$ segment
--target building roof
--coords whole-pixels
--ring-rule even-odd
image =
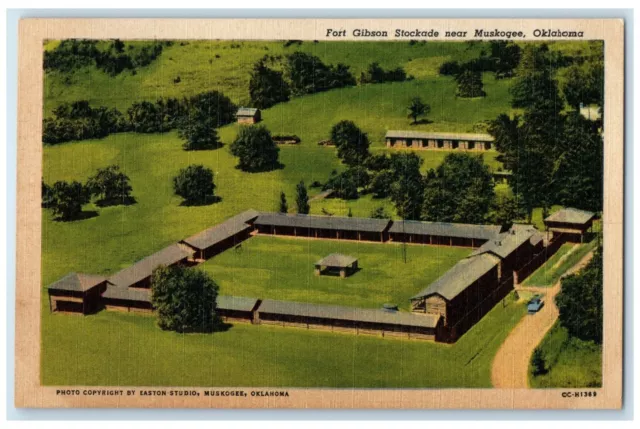
[[[111,299],[115,299],[139,302],[147,303],[151,303],[151,293],[150,289],[132,288],[110,285],[108,285],[107,289],[102,295],[103,298]]]
[[[388,130],[384,138],[408,138],[452,140],[471,141],[480,141],[491,142],[495,140],[491,135],[475,133],[457,133],[435,132],[412,131],[402,130]]]
[[[390,233],[402,233],[420,235],[427,235],[447,237],[467,238],[482,239],[487,240],[499,234],[502,228],[497,225],[480,225],[466,224],[435,222],[407,221],[394,221],[389,230]]]
[[[499,264],[500,260],[498,257],[487,254],[483,254],[476,256],[463,259],[458,262],[449,270],[434,282],[411,298],[416,299],[426,297],[435,294],[439,295],[450,301],[484,275]]]
[[[511,229],[503,233],[497,235],[472,252],[471,256],[478,255],[484,253],[491,253],[501,258],[506,258],[528,240],[533,245],[538,243],[542,237],[539,231],[531,225],[520,225],[514,224]]]
[[[315,265],[331,267],[336,267],[345,268],[350,266],[358,260],[355,257],[338,253],[333,253],[329,255],[316,262],[315,261]]]
[[[376,323],[417,327],[435,328],[441,316],[429,314],[419,315],[403,312],[392,312],[379,309],[368,309],[351,307],[305,303],[286,301],[264,300],[261,304],[258,310],[261,313],[265,313],[329,319],[347,321]]]
[[[595,215],[595,213],[581,210],[573,208],[566,208],[558,211],[547,217],[543,222],[554,222],[574,224],[583,225],[589,222]]]
[[[79,292],[85,292],[102,283],[107,280],[105,277],[96,275],[71,272],[59,280],[51,284],[47,288],[50,290],[59,290]]]
[[[248,116],[252,117],[255,116],[258,111],[258,109],[256,108],[240,107],[237,112],[236,116]]]
[[[217,300],[217,305],[218,309],[240,311],[244,311],[248,312],[253,310],[257,305],[259,300],[255,298],[242,297],[234,296],[230,296],[218,295]]]
[[[382,219],[346,217],[306,215],[300,214],[261,213],[255,221],[254,225],[281,226],[311,228],[334,230],[345,230],[365,232],[384,232],[390,224],[390,220]]]
[[[136,283],[150,276],[155,269],[162,265],[168,266],[176,263],[194,254],[194,250],[188,249],[185,245],[173,244],[143,259],[113,275],[108,279],[110,283],[120,287],[127,287]]]
[[[260,214],[256,210],[250,209],[231,218],[219,224],[198,233],[190,237],[183,240],[183,242],[196,249],[203,250],[208,248],[224,240],[250,228],[250,226],[246,223],[256,218]]]

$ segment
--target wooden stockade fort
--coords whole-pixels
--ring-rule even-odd
[[[548,237],[531,225],[516,224],[506,230],[500,226],[308,215],[272,213],[247,210],[219,224],[169,246],[139,261],[107,278],[89,274],[71,273],[47,287],[51,312],[90,314],[104,309],[118,311],[151,313],[153,309],[151,298],[151,277],[156,267],[177,265],[194,266],[224,251],[235,248],[254,235],[277,235],[330,240],[352,240],[390,244],[456,246],[472,248],[473,252],[411,298],[411,312],[398,311],[397,307],[386,304],[377,309],[369,309],[233,296],[218,296],[217,306],[220,316],[226,321],[275,325],[372,335],[454,342],[477,322],[518,284],[539,267],[566,242],[581,242],[591,227],[596,214],[569,208],[558,211],[545,219],[545,224],[552,235]],[[347,276],[359,269],[357,258],[348,255],[331,254],[314,264],[314,272],[319,275],[328,268]]]

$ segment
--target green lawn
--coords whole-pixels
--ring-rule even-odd
[[[596,247],[597,241],[593,240],[592,242],[584,244],[577,244],[569,243],[563,244],[560,248],[554,255],[523,282],[523,286],[544,286],[548,287],[552,286],[559,281],[562,276],[592,250]]]
[[[500,303],[454,345],[412,340],[390,339],[300,329],[236,324],[228,332],[183,335],[163,331],[156,327],[154,317],[113,312],[102,312],[92,316],[82,317],[43,312],[42,380],[44,385],[189,386],[236,386],[370,388],[491,387],[490,377],[492,360],[504,339],[526,312],[525,306],[509,299],[506,308]]]
[[[543,352],[548,372],[542,375],[534,376],[530,367],[529,376],[530,386],[536,388],[571,388],[600,387],[602,383],[602,347],[592,342],[583,341],[569,336],[567,330],[561,326],[558,321],[547,334],[539,346]]]
[[[262,236],[256,236],[243,243],[241,251],[229,250],[207,261],[199,267],[211,274],[221,286],[221,294],[351,306],[380,308],[384,303],[394,303],[405,309],[409,309],[409,299],[443,274],[458,261],[470,254],[470,250],[465,248],[425,246],[407,246],[407,263],[403,262],[402,246],[388,243],[370,243],[329,240],[315,240]],[[332,253],[343,253],[357,258],[360,270],[347,278],[314,275],[314,262]]]

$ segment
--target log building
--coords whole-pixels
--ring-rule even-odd
[[[491,149],[494,141],[493,137],[487,134],[453,133],[390,130],[388,130],[385,136],[386,146],[390,148],[400,148],[423,149],[433,150],[440,149],[450,150],[454,149],[483,151]]]
[[[580,243],[584,241],[585,234],[592,228],[595,213],[572,208],[566,208],[558,211],[543,220],[548,231],[551,231],[553,241],[561,238],[565,241]]]
[[[394,221],[389,230],[389,236],[392,241],[404,242],[417,244],[440,245],[471,247],[477,248],[501,232],[502,228],[496,225],[479,225],[436,222],[406,221]]]
[[[261,113],[259,109],[255,108],[240,107],[236,113],[237,123],[242,124],[255,124],[261,121]]]
[[[65,312],[83,314],[88,314],[100,310],[101,294],[106,290],[108,281],[105,277],[95,275],[79,273],[69,273],[66,276],[47,287],[49,298],[49,307],[51,312]]]

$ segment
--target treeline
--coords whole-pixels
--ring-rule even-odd
[[[291,96],[300,96],[350,86],[354,86],[357,82],[347,65],[340,63],[333,65],[324,64],[317,56],[301,52],[295,52],[284,57],[278,56],[266,56],[255,63],[250,74],[249,92],[252,106],[259,108],[268,108],[280,102],[288,101]],[[378,83],[394,81],[402,81],[410,79],[401,67],[390,70],[383,70],[378,63],[374,62],[368,68],[359,78],[360,83]]]
[[[160,133],[179,128],[186,138],[197,135],[198,128],[204,127],[208,132],[233,121],[238,107],[225,95],[216,91],[210,91],[187,98],[160,98],[154,102],[145,101],[133,103],[124,116],[118,109],[102,107],[92,108],[88,101],[84,100],[62,104],[54,110],[53,116],[43,120],[43,143],[54,144],[70,141],[104,137],[113,133],[131,131],[142,133]],[[197,142],[193,143],[194,148],[199,148]]]
[[[78,39],[68,39],[60,42],[60,44],[50,51],[45,51],[43,65],[45,71],[54,71],[69,72],[85,66],[93,65],[111,76],[117,75],[126,70],[130,70],[135,73],[136,68],[147,66],[161,54],[164,46],[170,46],[173,42],[169,41],[153,42],[142,44],[126,44],[118,39],[113,39],[105,48],[103,43],[96,40]]]

